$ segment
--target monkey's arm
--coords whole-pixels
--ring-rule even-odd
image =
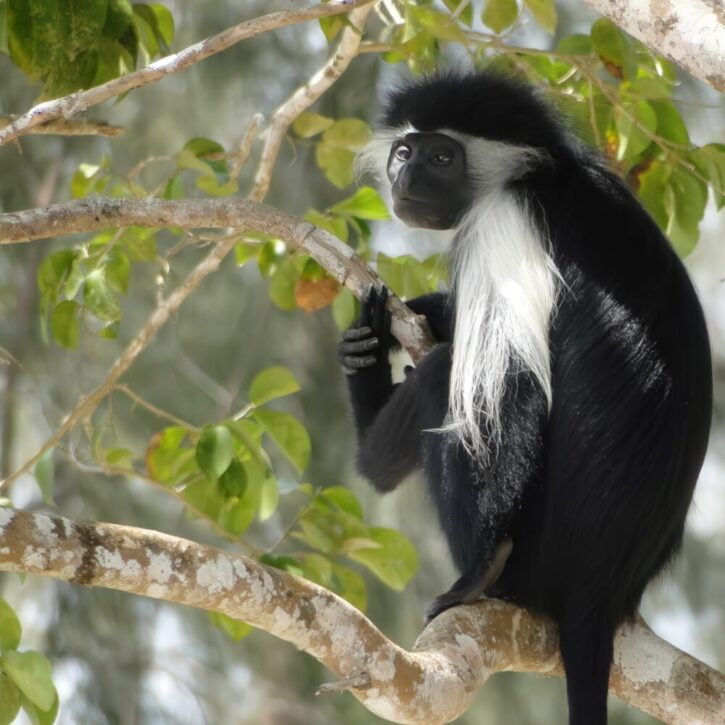
[[[364,302],[360,318],[355,326],[343,333],[338,356],[347,376],[359,444],[358,466],[360,471],[379,491],[390,491],[420,463],[421,412],[427,395],[421,394],[421,381],[425,381],[437,367],[447,368],[450,364],[449,353],[441,354],[438,348],[429,354],[417,370],[411,370],[402,384],[393,386],[389,356],[393,340],[390,334],[390,316],[385,307],[388,292],[372,290]],[[435,320],[445,319],[435,309],[444,306],[444,295],[431,295],[418,300],[426,300],[416,311],[432,312]],[[422,384],[424,393],[428,386]],[[445,386],[447,406],[447,382]]]

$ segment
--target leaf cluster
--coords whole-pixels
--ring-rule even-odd
[[[36,651],[19,651],[22,633],[21,624],[15,612],[6,600],[0,596],[0,725],[11,725],[22,708],[33,725],[50,725],[56,720],[59,704],[58,694],[52,680],[51,664],[47,657]]]

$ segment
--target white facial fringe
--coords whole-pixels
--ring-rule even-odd
[[[508,377],[518,368],[530,369],[552,406],[549,328],[561,276],[548,252],[548,240],[537,226],[525,204],[506,188],[507,183],[521,176],[535,163],[546,163],[545,155],[537,150],[471,136],[447,129],[437,130],[457,140],[466,148],[467,170],[479,198],[458,226],[451,248],[453,286],[456,302],[456,315],[448,414],[442,430],[454,431],[468,452],[477,460],[486,461],[500,443],[502,434],[501,405]],[[391,146],[395,140],[417,129],[408,125],[379,131],[357,158],[357,173],[370,172],[377,178],[384,201],[392,208],[392,196],[386,169]]]
[[[449,406],[445,429],[455,430],[469,453],[478,460],[485,460],[502,441],[501,405],[508,377],[521,367],[531,371],[543,390],[550,407],[552,394],[549,342],[549,326],[555,303],[559,273],[547,250],[547,240],[542,237],[525,205],[503,186],[489,191],[464,218],[453,245],[452,256],[456,315]]]

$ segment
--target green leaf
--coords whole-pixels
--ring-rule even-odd
[[[0,0],[0,52],[7,54],[9,54],[9,51],[7,41],[7,33],[6,10],[6,0]]]
[[[372,220],[385,220],[390,218],[388,211],[382,199],[376,190],[368,186],[363,186],[351,196],[339,202],[330,208],[330,212],[337,214],[351,216],[363,219]]]
[[[619,143],[617,153],[617,160],[634,159],[652,143],[651,135],[657,130],[657,115],[648,101],[637,101],[615,108],[615,119],[619,136]]]
[[[651,105],[655,111],[657,119],[657,134],[662,137],[673,143],[685,146],[690,144],[689,134],[686,126],[679,112],[673,103],[669,101],[652,101]]]
[[[34,704],[24,695],[21,696],[21,701],[22,707],[30,720],[32,725],[53,725],[57,717],[59,706],[59,699],[56,690],[54,701],[51,707],[47,710],[42,710]]]
[[[590,36],[583,34],[572,34],[563,38],[557,43],[556,50],[560,53],[570,55],[588,55],[592,53],[592,42]]]
[[[354,178],[354,166],[355,152],[349,150],[337,147],[332,144],[324,142],[319,142],[315,149],[315,157],[317,165],[324,173],[327,179],[333,184],[339,188],[344,188],[350,185]]]
[[[700,174],[709,180],[715,199],[716,207],[719,211],[725,204],[725,144],[711,143],[696,149],[689,153],[689,158]]]
[[[206,167],[211,169],[214,173],[223,174],[227,174],[227,162],[223,159],[210,159],[210,157],[224,154],[224,147],[217,142],[207,138],[201,137],[195,137],[190,140],[184,145],[183,150],[193,155],[196,159],[203,160]],[[200,166],[197,170],[201,170]]]
[[[181,447],[189,432],[184,428],[179,426],[172,426],[161,431],[152,437],[147,448],[145,458],[146,467],[152,479],[165,483],[175,484],[184,480],[193,473],[198,473],[195,457],[195,449]]]
[[[339,544],[335,537],[308,517],[304,517],[298,524],[301,531],[295,531],[291,537],[301,540],[313,548],[328,554],[333,554],[337,551]],[[310,576],[306,570],[305,576]]]
[[[605,18],[600,18],[593,23],[591,30],[591,38],[593,48],[611,74],[618,78],[632,79],[636,76],[637,62],[635,52],[629,39],[613,22]]]
[[[126,448],[115,448],[108,450],[105,454],[105,459],[109,466],[116,467],[130,468],[132,464],[133,452]]]
[[[668,213],[668,222],[666,231],[679,255],[684,257],[694,249],[699,238],[699,224],[703,217],[707,199],[707,189],[706,185],[690,173],[678,166],[673,167],[668,186],[665,193],[665,208]]]
[[[264,469],[253,460],[248,460],[243,463],[246,475],[247,485],[244,495],[240,498],[231,498],[224,502],[218,514],[218,521],[225,529],[237,535],[243,533],[251,524],[258,509],[261,489],[264,476]]]
[[[653,77],[639,77],[627,83],[624,88],[629,94],[650,100],[664,100],[670,97],[672,93],[672,85],[662,79]]]
[[[306,467],[309,461],[311,446],[309,435],[303,425],[292,416],[286,413],[264,409],[256,409],[252,415],[269,435],[280,450],[300,474]]]
[[[259,520],[263,522],[267,520],[273,515],[277,508],[279,500],[279,489],[277,484],[277,480],[270,475],[264,482],[261,489],[260,497]]]
[[[321,133],[335,124],[333,119],[311,112],[304,112],[295,119],[292,125],[292,129],[294,133],[302,138],[309,138]]]
[[[52,312],[50,322],[50,327],[51,333],[55,341],[60,345],[71,350],[76,348],[79,340],[79,327],[78,314],[79,304],[71,300],[66,300],[55,306]]]
[[[364,579],[360,574],[341,564],[333,564],[332,579],[332,588],[345,599],[362,612],[365,612],[367,608],[367,593]]]
[[[285,257],[272,277],[270,282],[269,293],[271,300],[281,309],[290,311],[296,308],[295,293],[295,286],[299,277],[299,271],[294,260]]]
[[[34,474],[42,494],[43,501],[49,506],[55,507],[56,505],[53,497],[54,477],[53,448],[44,453],[42,457],[36,463],[34,469]]]
[[[105,275],[109,285],[114,290],[122,294],[127,294],[130,279],[131,265],[129,257],[125,251],[121,249],[113,248],[109,254],[105,266]]]
[[[345,24],[340,15],[323,17],[319,19],[319,24],[326,39],[329,43],[337,36],[344,26]]]
[[[350,118],[336,121],[323,133],[323,142],[326,144],[338,149],[343,149],[354,152],[361,150],[368,142],[372,135],[369,125],[360,119]]]
[[[210,612],[209,617],[213,625],[222,631],[235,642],[242,640],[254,631],[254,627],[244,622],[232,618],[220,612]]]
[[[298,576],[304,576],[303,570],[298,560],[293,557],[285,555],[277,555],[269,553],[265,553],[260,558],[260,563],[287,571]]]
[[[175,174],[166,184],[161,197],[170,200],[185,198],[185,191],[184,184],[179,174]]]
[[[44,294],[50,294],[54,299],[59,293],[60,288],[70,273],[74,262],[77,256],[77,252],[73,250],[62,250],[51,255],[45,258],[38,269],[37,279],[39,291]]]
[[[81,2],[71,2],[67,0],[44,0],[40,2],[29,2],[25,0],[7,0],[7,27],[9,51],[14,62],[31,78],[43,81],[45,95],[51,97],[60,96],[83,87],[90,87],[95,74],[98,61],[97,51],[106,19],[108,0],[85,0]]]
[[[333,584],[333,565],[331,561],[327,556],[316,553],[307,553],[303,559],[303,576],[308,579],[317,583],[326,588],[332,588]]]
[[[238,184],[236,180],[231,180],[224,183],[219,183],[216,177],[212,176],[202,175],[196,179],[196,186],[203,191],[213,196],[229,196],[238,192]]]
[[[95,184],[94,180],[96,176],[101,169],[100,165],[93,164],[81,163],[78,169],[73,176],[71,180],[71,193],[74,198],[78,198],[85,197],[93,188]]]
[[[21,699],[20,691],[11,679],[0,671],[0,725],[9,725],[13,723],[20,709]]]
[[[156,257],[156,230],[152,228],[146,228],[131,226],[123,230],[119,238],[119,244],[122,244],[125,248],[131,261],[136,261],[147,262],[154,261]]]
[[[457,15],[460,21],[470,28],[473,23],[473,3],[469,2],[463,10]],[[457,12],[458,8],[467,0],[443,0],[446,7],[450,10],[452,15]]]
[[[264,276],[270,277],[276,273],[283,261],[287,260],[286,246],[281,240],[268,240],[263,244],[261,249],[258,254],[258,262],[260,273]]]
[[[224,472],[219,476],[218,483],[221,492],[225,498],[234,497],[241,498],[247,490],[247,479],[246,470],[242,464],[234,457]]]
[[[35,651],[21,652],[14,650],[5,651],[2,657],[2,667],[5,672],[13,681],[28,700],[42,710],[47,711],[52,707],[56,696],[55,688],[52,681],[50,661],[43,655]]]
[[[465,36],[462,29],[457,22],[453,20],[450,16],[431,7],[423,6],[409,6],[409,14],[414,15],[420,26],[424,28],[434,37],[445,41],[458,42],[462,43],[465,42]]]
[[[106,278],[104,269],[96,269],[87,276],[83,287],[84,307],[101,320],[109,322],[120,320],[121,316],[121,310],[118,302],[110,287]]]
[[[324,214],[312,209],[305,214],[304,219],[329,232],[343,241],[347,242],[349,237],[348,228],[348,223],[346,219],[342,217],[329,214]]]
[[[248,242],[246,240],[236,245],[234,250],[235,252],[235,263],[240,267],[244,265],[251,260],[258,257],[261,248],[260,244]]]
[[[326,487],[320,494],[320,498],[335,505],[339,509],[362,521],[363,517],[363,510],[359,501],[352,491],[341,486]]]
[[[524,3],[532,13],[537,22],[549,33],[554,34],[557,24],[557,12],[554,0],[524,0]]]
[[[174,24],[173,17],[168,9],[163,5],[156,3],[145,4],[141,3],[134,3],[133,7],[134,15],[133,21],[139,36],[139,40],[148,55],[152,57],[161,53],[168,53],[174,36]]]
[[[638,175],[639,186],[638,195],[644,206],[663,231],[667,229],[668,215],[664,203],[665,192],[670,178],[671,166],[655,159],[646,170]]]
[[[126,32],[132,23],[133,15],[133,10],[129,0],[109,0],[107,13],[105,23],[102,30],[103,37],[112,40],[117,40]]]
[[[4,598],[0,597],[0,652],[17,649],[20,643],[22,632],[21,624],[14,610],[7,602]],[[3,698],[0,698],[1,703]]]
[[[484,24],[490,28],[496,33],[500,33],[514,23],[518,16],[518,8],[516,0],[486,0],[484,8],[481,16]]]
[[[286,367],[280,366],[275,366],[266,369],[257,374],[253,380],[250,389],[250,398],[251,402],[258,406],[266,403],[272,400],[298,392],[300,390],[300,386],[292,374]]]
[[[168,46],[172,44],[175,32],[174,21],[173,15],[167,7],[160,3],[150,3],[149,5],[156,17],[159,32]]]
[[[351,291],[346,288],[342,288],[340,292],[332,304],[332,312],[337,328],[342,331],[350,327],[356,316],[356,306],[355,297]]]
[[[219,425],[205,427],[200,434],[196,447],[196,460],[199,467],[210,480],[216,481],[227,469],[231,463],[234,455],[231,434],[226,426]]]
[[[418,564],[416,551],[412,543],[403,535],[393,530],[379,527],[369,527],[369,537],[379,547],[366,549],[356,549],[348,554],[349,558],[361,564],[367,568],[388,586],[397,591],[401,591],[415,574]]]

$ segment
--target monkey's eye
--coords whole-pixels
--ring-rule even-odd
[[[395,155],[396,158],[402,161],[407,161],[411,156],[411,151],[410,147],[404,144],[402,144],[396,148]]]
[[[452,157],[450,154],[443,152],[439,152],[432,157],[432,160],[435,165],[442,166],[449,165],[452,161]]]

